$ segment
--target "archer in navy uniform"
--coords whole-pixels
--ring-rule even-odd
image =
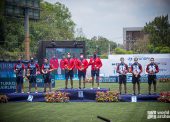
[[[34,83],[35,87],[35,93],[39,92],[37,90],[37,85],[36,81],[37,71],[39,71],[39,65],[36,63],[35,63],[33,58],[31,58],[30,62],[27,67],[27,76],[29,80],[29,91],[26,93],[30,93],[32,84]]]
[[[119,91],[121,95],[122,85],[123,84],[124,84],[124,88],[125,94],[127,93],[126,80],[126,75],[128,72],[128,65],[124,63],[124,59],[122,56],[120,59],[121,63],[118,64],[117,69],[117,73],[119,73]]]
[[[154,93],[156,93],[156,73],[160,72],[159,71],[159,68],[157,64],[154,62],[154,58],[152,58],[150,59],[151,63],[147,65],[146,71],[148,74],[148,80],[149,88],[148,86],[149,94],[150,96],[151,94],[151,85],[153,82],[154,89]]]
[[[25,67],[23,63],[22,62],[21,57],[19,57],[17,62],[18,63],[14,65],[14,71],[16,74],[16,93],[18,93],[18,87],[20,83],[21,85],[21,92],[24,93],[24,90],[23,79],[25,76]]]
[[[140,75],[142,72],[142,66],[139,62],[138,64],[138,58],[134,58],[134,62],[131,66],[132,79],[133,87],[133,93],[134,91],[133,95],[137,94],[136,93],[136,83],[138,87],[138,95],[140,95]]]
[[[46,92],[46,86],[48,83],[49,89],[50,93],[51,91],[51,86],[52,88],[51,83],[51,78],[50,74],[52,70],[53,72],[53,68],[51,64],[49,63],[47,58],[44,59],[44,64],[42,66],[42,70],[44,81],[44,92]]]

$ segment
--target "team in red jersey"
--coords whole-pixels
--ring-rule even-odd
[[[142,72],[142,66],[139,62],[138,64],[138,58],[134,58],[134,62],[131,66],[132,79],[133,87],[133,93],[134,91],[133,95],[137,94],[136,93],[136,83],[138,87],[138,95],[140,95],[140,75]]]
[[[92,88],[90,89],[93,89],[94,85],[94,78],[96,75],[96,80],[98,89],[100,89],[99,84],[99,78],[100,68],[102,67],[102,63],[100,58],[96,56],[98,55],[95,53],[94,54],[92,58],[90,58],[89,65],[91,65],[91,70],[92,84]]]
[[[85,81],[86,75],[86,71],[88,67],[88,62],[84,57],[83,53],[80,54],[80,59],[77,59],[75,65],[76,63],[76,68],[78,69],[78,73],[79,83],[79,89],[81,89],[81,77],[83,77],[83,86],[84,84],[83,88],[85,88]]]
[[[149,87],[148,88],[149,92],[149,96],[151,93],[151,85],[153,82],[154,89],[154,93],[156,93],[156,73],[160,72],[159,71],[159,68],[157,64],[154,62],[154,58],[152,58],[150,59],[151,63],[148,64],[146,70],[146,71],[148,74],[148,81]]]
[[[121,95],[122,85],[123,84],[124,84],[124,88],[125,94],[127,93],[126,80],[126,75],[128,72],[128,65],[124,63],[124,59],[122,56],[120,59],[121,63],[118,64],[117,68],[116,72],[117,71],[118,74],[119,72],[119,91]]]

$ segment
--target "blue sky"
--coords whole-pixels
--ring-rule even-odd
[[[91,38],[94,36],[102,36],[107,38],[118,43],[123,43],[123,27],[143,27],[146,23],[147,22],[151,21],[157,16],[166,15],[168,14],[170,18],[170,0],[44,0],[52,3],[59,2],[66,5],[69,9],[72,15],[72,19],[76,24],[76,28],[82,28],[84,34],[87,38]]]

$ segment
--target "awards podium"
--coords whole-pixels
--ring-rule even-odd
[[[69,99],[70,97],[70,102],[96,102],[96,92],[106,92],[111,90],[106,88],[96,89],[98,88],[90,89],[91,88],[80,89],[76,88],[72,89],[70,88],[66,89],[62,88],[55,91],[58,91],[68,93]],[[9,102],[31,102],[28,100],[30,96],[30,94],[32,98],[33,97],[31,101],[34,102],[45,102],[45,93],[41,92],[37,93],[10,93],[6,94]],[[136,102],[156,102],[160,95],[158,94],[154,94],[150,95],[146,94],[143,94],[139,95],[135,95],[135,96]],[[134,95],[128,94],[123,94],[119,95],[119,101],[122,102],[132,102],[132,98]]]

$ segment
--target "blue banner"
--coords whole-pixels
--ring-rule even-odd
[[[1,78],[0,76],[0,93],[12,93],[16,91],[16,78]]]

